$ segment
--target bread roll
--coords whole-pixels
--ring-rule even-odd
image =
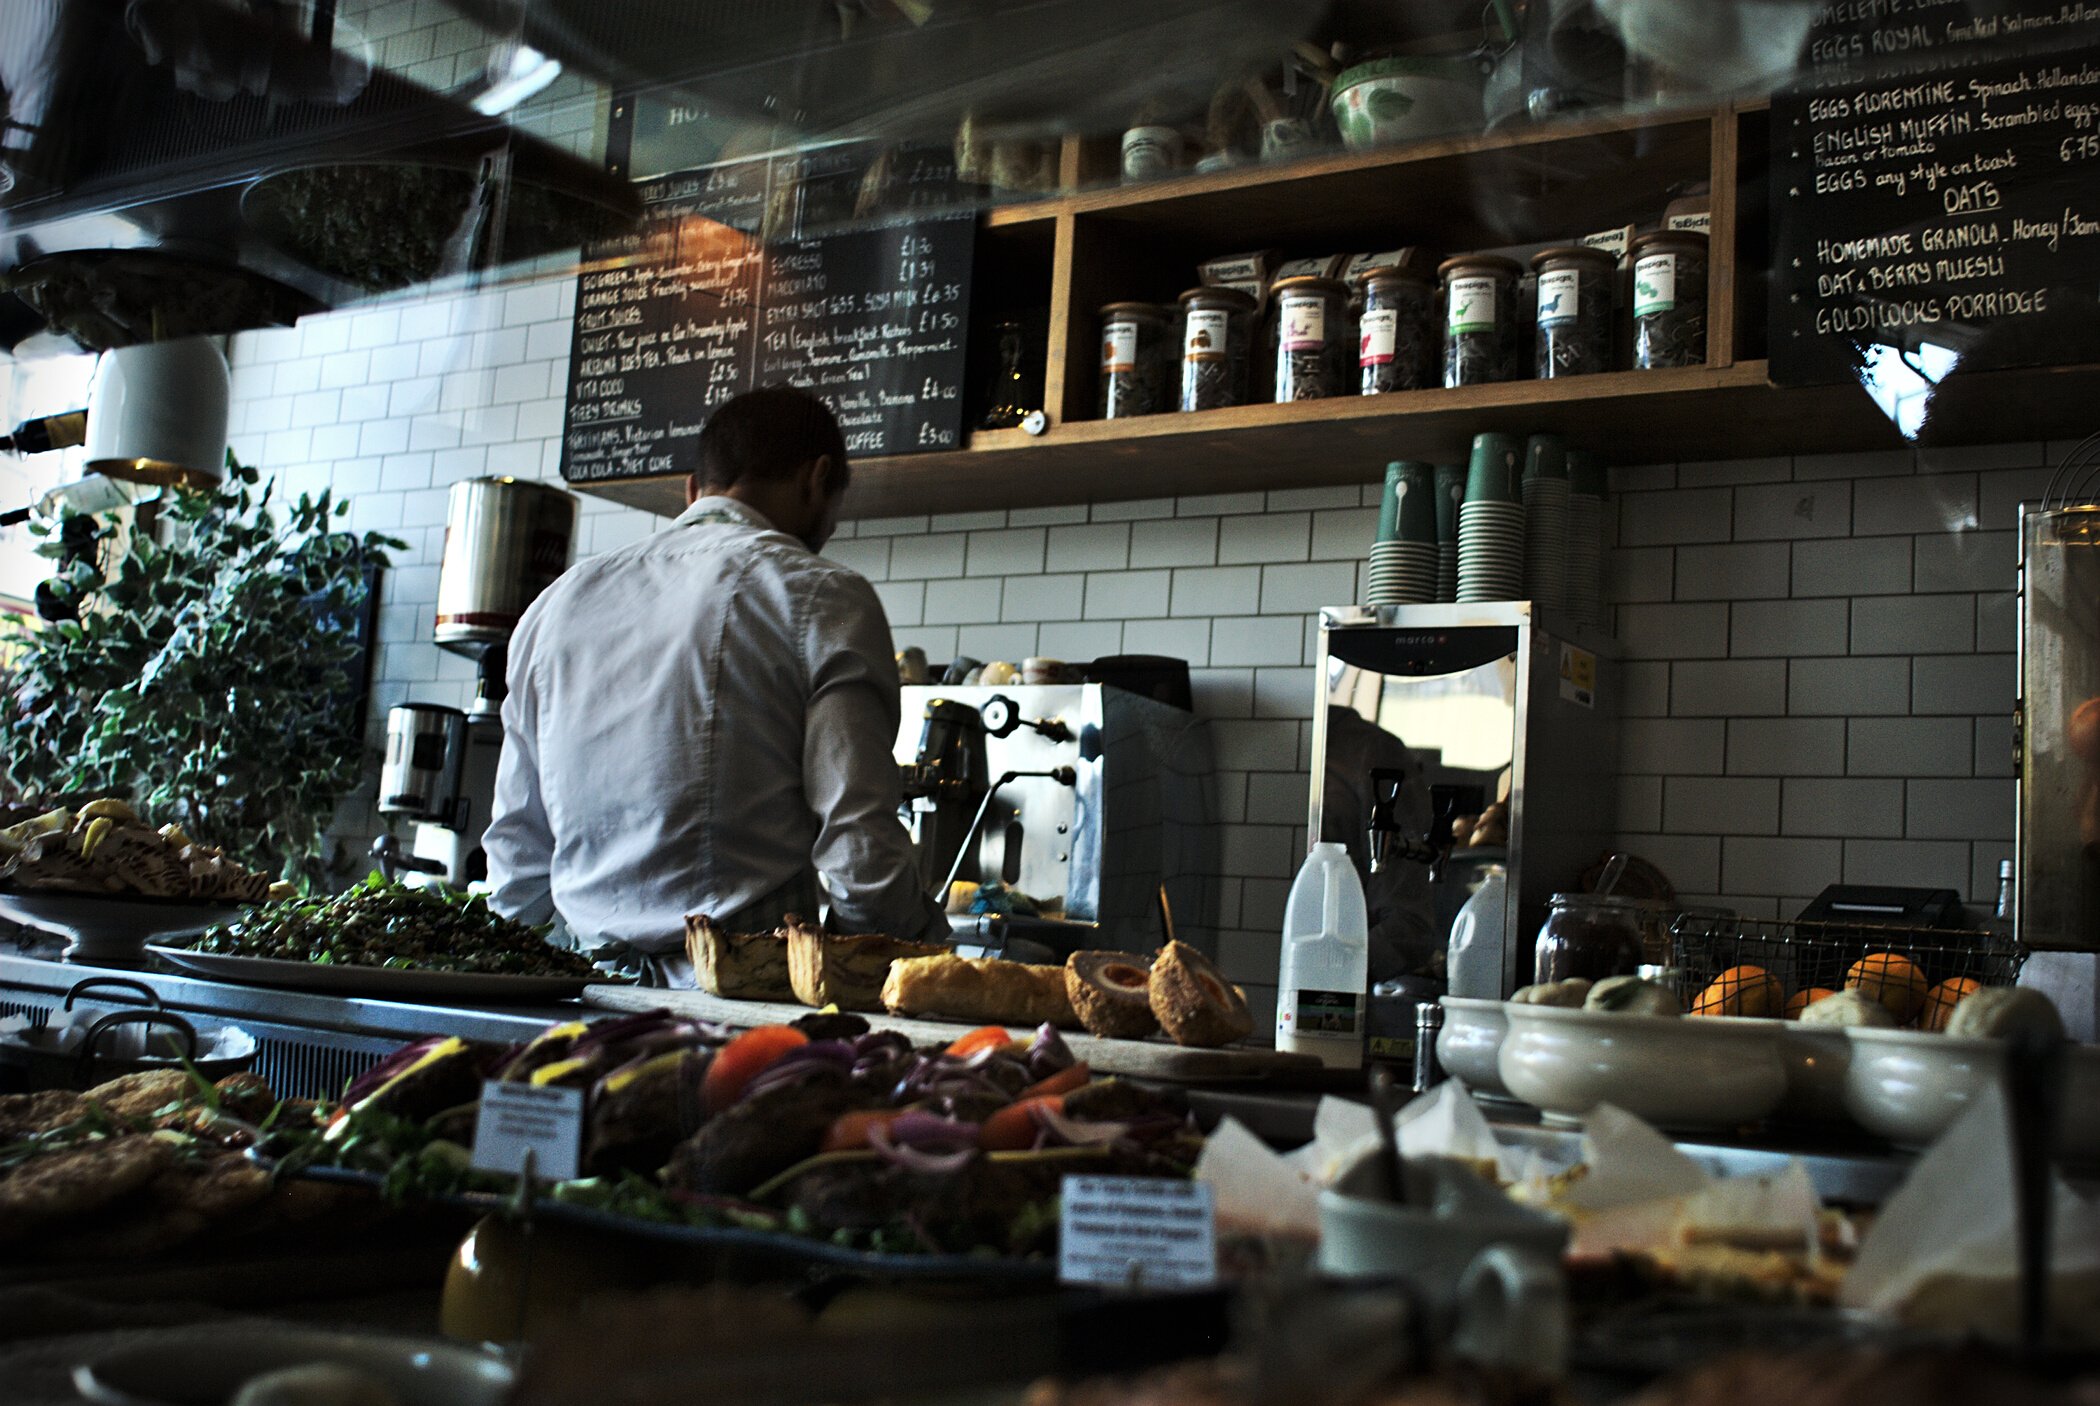
[[[880,994],[885,1009],[896,1014],[940,1017],[970,1022],[1033,1027],[1048,1022],[1067,1029],[1080,1027],[1067,994],[1064,968],[943,954],[892,961]]]

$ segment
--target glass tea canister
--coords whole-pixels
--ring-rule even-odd
[[[1277,402],[1326,398],[1345,393],[1349,379],[1346,372],[1348,340],[1346,286],[1335,280],[1317,276],[1301,276],[1278,281],[1271,289],[1276,308],[1278,333],[1274,398]]]
[[[1517,379],[1519,375],[1517,286],[1521,268],[1515,261],[1501,256],[1477,254],[1447,259],[1438,269],[1444,296],[1443,385],[1457,387]]]
[[[1106,305],[1100,311],[1102,327],[1101,363],[1097,411],[1100,418],[1113,419],[1158,413],[1173,408],[1169,385],[1171,350],[1168,344],[1169,322],[1158,306],[1149,303],[1119,302]]]
[[[1359,275],[1363,309],[1359,325],[1360,392],[1367,395],[1432,386],[1435,374],[1434,297],[1431,281],[1423,273],[1395,267],[1375,267]]]
[[[1255,299],[1242,291],[1221,287],[1192,289],[1180,297],[1184,315],[1181,367],[1180,409],[1191,412],[1246,403]]]
[[[1654,232],[1636,237],[1628,249],[1633,268],[1633,364],[1636,370],[1702,365],[1706,362],[1707,239],[1704,234],[1681,230]]]
[[[1532,258],[1537,285],[1534,377],[1544,379],[1601,372],[1612,369],[1613,313],[1616,260],[1607,250],[1572,246],[1544,250]]]
[[[1541,984],[1579,978],[1595,981],[1614,975],[1633,974],[1645,960],[1641,908],[1636,901],[1614,897],[1564,893],[1551,896],[1548,917],[1536,938],[1534,981]]]

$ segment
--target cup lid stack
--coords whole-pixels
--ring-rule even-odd
[[[1568,514],[1569,492],[1565,444],[1558,435],[1542,434],[1531,436],[1526,447],[1525,467],[1521,484],[1525,510],[1525,546],[1524,589],[1526,596],[1541,607],[1557,611],[1565,608],[1568,553]]]

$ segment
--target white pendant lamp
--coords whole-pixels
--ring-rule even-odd
[[[91,380],[87,407],[86,468],[91,472],[134,483],[208,485],[222,480],[227,448],[230,383],[226,361],[213,339],[197,337],[144,344],[103,352]]]

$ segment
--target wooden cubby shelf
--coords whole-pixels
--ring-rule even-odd
[[[1061,171],[1072,195],[991,211],[982,219],[977,296],[981,314],[1001,318],[1046,305],[1044,432],[976,431],[961,450],[859,460],[847,515],[864,518],[1373,482],[1390,459],[1461,460],[1474,433],[1554,431],[1618,464],[1687,461],[1894,448],[1906,441],[1862,387],[1775,388],[1762,358],[1763,283],[1737,273],[1761,268],[1771,247],[1762,197],[1767,119],[1762,102],[1733,107],[1632,113],[1372,152],[1331,154],[1280,168],[1250,167],[1129,187],[1098,186],[1114,156],[1098,142],[1067,140]],[[1118,298],[1169,300],[1193,282],[1199,260],[1242,249],[1280,248],[1292,254],[1417,244],[1453,251],[1566,239],[1586,230],[1655,221],[1667,190],[1699,179],[1711,183],[1708,365],[1330,399],[1096,421],[1097,308]],[[1965,375],[1936,392],[1929,439],[1954,443],[2080,435],[2100,389],[2100,366]],[[664,478],[571,484],[576,490],[670,516],[683,508],[683,480]]]

